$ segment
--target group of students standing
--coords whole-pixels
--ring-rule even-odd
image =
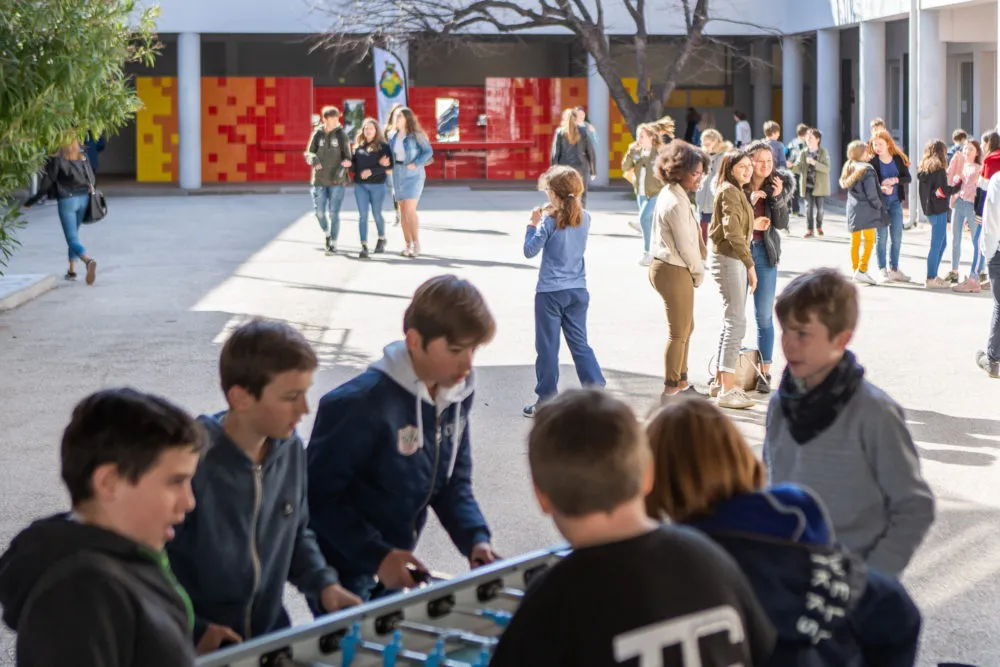
[[[420,253],[418,205],[426,178],[425,167],[434,156],[429,139],[412,110],[397,104],[390,111],[385,127],[381,128],[375,118],[365,118],[352,144],[341,124],[340,110],[334,106],[323,107],[321,114],[321,122],[310,138],[305,154],[306,161],[312,167],[311,192],[316,216],[325,237],[325,247],[328,254],[336,253],[340,227],[340,212],[347,185],[352,180],[359,218],[360,259],[368,259],[372,253],[383,253],[386,247],[385,223],[382,211],[384,201],[390,187],[404,237],[403,257],[417,257]],[[371,253],[368,246],[368,220],[369,210],[375,222],[379,238]]]

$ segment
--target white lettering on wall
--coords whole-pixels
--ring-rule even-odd
[[[731,644],[743,643],[745,634],[741,619],[736,610],[730,606],[722,606],[705,611],[687,615],[652,625],[615,637],[613,641],[615,660],[620,663],[633,658],[639,657],[639,667],[663,667],[663,649],[680,644],[683,667],[702,667],[699,638],[726,631]]]

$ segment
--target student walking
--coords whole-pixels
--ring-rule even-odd
[[[896,145],[890,134],[884,130],[875,131],[869,144],[869,151],[872,156],[869,162],[875,170],[884,203],[888,209],[889,222],[888,226],[876,229],[876,255],[880,274],[878,279],[885,282],[909,282],[910,277],[901,271],[899,266],[903,227],[903,205],[906,199],[907,187],[911,181],[909,170],[909,159]],[[887,254],[887,246],[891,241],[891,248]]]
[[[44,197],[56,198],[58,203],[58,214],[68,249],[68,270],[64,277],[67,280],[77,280],[76,259],[82,260],[86,269],[86,284],[91,285],[96,281],[97,261],[87,254],[79,239],[79,231],[88,211],[91,189],[95,183],[95,176],[78,140],[74,139],[60,148],[55,155],[49,158],[37,194],[24,203],[24,208],[29,208]]]
[[[556,395],[559,375],[559,354],[560,333],[564,334],[573,358],[579,380],[582,385],[604,387],[605,380],[587,337],[587,313],[590,299],[586,284],[585,254],[591,221],[590,216],[581,205],[584,186],[579,171],[567,166],[552,166],[540,177],[539,188],[548,195],[549,204],[532,210],[523,247],[524,257],[531,258],[542,252],[542,259],[535,296],[536,402],[524,407],[524,417],[533,417],[540,404]]]
[[[354,192],[359,215],[359,232],[362,248],[359,258],[364,259],[369,258],[368,241],[368,215],[370,210],[376,225],[378,237],[374,253],[383,253],[386,245],[385,223],[382,210],[387,188],[387,172],[391,169],[392,159],[392,151],[382,134],[375,118],[365,118],[355,140],[355,149],[352,161],[355,185]]]
[[[951,270],[944,280],[957,284],[952,287],[953,291],[961,293],[977,293],[981,290],[977,269],[981,264],[979,250],[977,244],[980,222],[976,215],[975,204],[976,192],[982,168],[982,147],[977,139],[966,139],[960,151],[955,153],[949,164],[948,171],[948,182],[961,181],[961,187],[958,193],[953,199],[951,220],[952,228],[952,261]],[[973,240],[973,256],[969,274],[965,281],[958,283],[960,277],[959,270],[960,266],[963,230],[967,227]]]
[[[826,197],[830,195],[830,160],[828,152],[821,146],[822,134],[817,128],[810,128],[806,135],[806,147],[799,154],[793,169],[801,175],[800,194],[805,201],[806,206],[807,230],[803,236],[810,239],[814,235],[823,236],[823,221]]]
[[[854,282],[876,286],[877,282],[868,272],[869,262],[875,246],[876,236],[876,229],[885,227],[888,223],[888,213],[878,186],[878,180],[874,169],[865,159],[867,152],[867,145],[858,139],[848,145],[846,153],[847,161],[844,165],[839,182],[840,187],[847,191],[846,215],[848,231],[851,235],[851,259]]]
[[[312,167],[311,182],[311,191],[315,212],[319,225],[325,236],[325,247],[328,254],[335,253],[340,227],[340,213],[349,177],[348,169],[351,165],[351,153],[348,136],[341,124],[341,112],[335,105],[322,108],[322,125],[314,131],[306,148],[305,157],[308,164]]]
[[[664,184],[657,178],[654,168],[660,143],[659,136],[654,126],[644,123],[637,127],[637,141],[630,145],[623,158],[621,166],[625,178],[633,185],[639,210],[639,226],[643,236],[644,252],[639,262],[640,266],[649,266],[651,261],[650,246],[653,221],[653,212],[656,205],[657,197]]]
[[[960,189],[960,185],[953,185],[948,182],[946,159],[946,146],[942,140],[931,140],[926,145],[918,169],[919,194],[923,211],[928,218],[932,229],[932,234],[927,259],[927,276],[925,287],[929,289],[944,289],[950,287],[949,283],[938,276],[939,267],[947,244],[947,216],[949,197]]]
[[[719,171],[724,155],[734,149],[732,143],[724,140],[721,134],[717,130],[710,128],[701,133],[702,149],[709,157],[709,166],[706,170],[695,196],[699,217],[703,243],[708,244],[708,229],[713,214],[717,180]]]
[[[401,256],[414,258],[420,255],[418,204],[426,181],[425,166],[434,155],[427,136],[412,110],[403,106],[396,112],[393,131],[387,138],[394,159],[393,184],[396,199],[399,203],[401,223],[404,237],[404,247]]]
[[[690,339],[694,328],[694,291],[703,282],[707,249],[701,235],[700,226],[689,200],[690,193],[696,192],[708,165],[708,157],[702,152],[684,141],[673,141],[664,149],[656,162],[656,176],[665,185],[657,201],[654,217],[654,240],[653,258],[649,271],[649,280],[664,302],[669,334],[664,356],[665,373],[663,396],[670,396],[685,390],[694,391],[688,380],[688,352]]]
[[[575,109],[569,108],[563,111],[560,127],[554,132],[550,158],[552,166],[567,166],[576,170],[580,175],[584,189],[581,199],[581,207],[586,208],[587,191],[592,175],[596,172],[595,151],[588,133],[580,131],[580,127],[577,123]]]
[[[746,327],[746,302],[748,285],[751,294],[756,290],[758,280],[750,247],[752,232],[756,227],[763,231],[769,223],[766,218],[755,219],[754,210],[743,191],[753,175],[753,166],[750,156],[743,151],[732,151],[724,157],[719,173],[715,207],[709,233],[712,243],[712,252],[709,264],[722,296],[724,307],[723,325],[719,337],[716,377],[710,389],[710,396],[718,398],[720,407],[743,409],[751,407],[754,403],[741,389],[735,386],[735,372]]]
[[[771,392],[771,368],[774,344],[773,310],[781,251],[781,240],[779,230],[787,230],[789,221],[789,206],[794,181],[789,173],[776,170],[776,164],[773,160],[773,143],[759,140],[753,142],[746,148],[753,165],[753,173],[750,180],[743,189],[754,210],[755,223],[750,244],[750,249],[758,282],[753,297],[760,368],[755,390],[765,394]]]

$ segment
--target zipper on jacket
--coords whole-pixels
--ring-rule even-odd
[[[441,435],[441,423],[440,414],[436,414],[435,423],[435,450],[434,463],[429,491],[427,496],[416,513],[413,520],[413,538],[415,544],[418,537],[417,524],[420,513],[424,511],[432,499],[436,482],[436,478],[440,460],[440,453],[442,436]]]
[[[245,628],[243,639],[248,641],[252,636],[252,617],[253,605],[260,586],[261,572],[261,565],[256,543],[257,528],[262,502],[262,465],[253,465],[254,477],[254,507],[252,516],[249,547],[253,571],[253,584],[250,598],[247,604],[245,618]]]

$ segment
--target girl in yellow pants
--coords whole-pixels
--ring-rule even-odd
[[[852,141],[847,148],[847,161],[844,166],[839,183],[848,193],[846,209],[847,217],[847,225],[852,237],[851,252],[853,279],[857,282],[872,285],[878,284],[868,272],[869,261],[876,243],[876,228],[886,226],[888,222],[885,203],[882,198],[874,168],[864,160],[866,145],[860,141]],[[862,252],[862,240],[865,246]]]

